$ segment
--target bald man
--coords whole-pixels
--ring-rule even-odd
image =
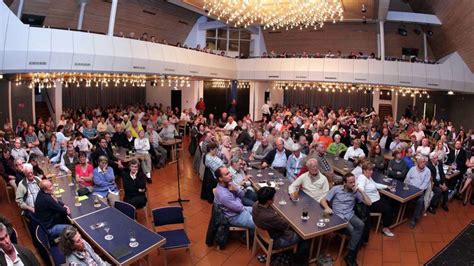
[[[35,215],[41,223],[46,229],[49,237],[54,238],[58,237],[64,229],[64,228],[68,226],[67,221],[67,217],[70,213],[70,208],[60,201],[53,197],[53,185],[51,181],[45,179],[40,181],[40,190],[38,193],[35,203]]]
[[[270,166],[274,169],[286,176],[286,169],[287,161],[291,154],[291,151],[289,151],[284,148],[284,144],[282,140],[280,139],[279,139],[275,141],[276,148],[271,151],[267,154],[263,160],[262,167],[266,167]]]

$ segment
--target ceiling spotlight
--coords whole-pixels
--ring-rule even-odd
[[[427,33],[426,34],[430,36],[434,35],[433,34],[433,31],[429,30],[425,32]]]
[[[362,4],[361,11],[362,13],[366,13],[367,12],[367,8],[365,4]]]
[[[450,92],[449,90],[447,94],[450,95],[454,95],[454,93],[451,89]]]

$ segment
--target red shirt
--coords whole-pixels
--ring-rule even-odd
[[[87,165],[86,171],[83,171],[81,164],[77,164],[75,167],[75,171],[76,177],[80,176],[82,177],[86,176],[88,177],[93,175],[93,167],[89,162]],[[92,180],[90,181],[83,181],[79,182],[80,185],[84,187],[91,186],[93,186],[93,182]]]

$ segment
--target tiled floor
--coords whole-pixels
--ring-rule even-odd
[[[450,202],[450,212],[446,213],[441,208],[435,216],[430,214],[422,219],[415,229],[410,229],[406,223],[392,230],[396,236],[392,238],[386,237],[381,234],[372,232],[369,243],[360,250],[358,257],[359,265],[421,265],[429,259],[455,236],[463,228],[474,218],[474,205],[462,206],[460,201]],[[201,182],[192,169],[192,158],[187,151],[181,157],[181,192],[182,198],[192,200],[188,203],[184,203],[184,211],[187,221],[188,231],[192,244],[192,250],[193,262],[186,251],[171,251],[167,253],[168,265],[189,265],[193,263],[199,265],[263,265],[251,256],[251,251],[247,250],[244,243],[240,242],[237,236],[232,237],[224,250],[217,250],[212,247],[206,247],[205,238],[211,210],[211,205],[199,198],[200,194]],[[154,171],[153,176],[153,183],[149,188],[149,195],[152,208],[168,205],[168,201],[175,200],[177,196],[176,163]],[[7,216],[14,224],[20,234],[20,243],[34,250],[21,221],[18,208],[14,204],[8,205],[3,192],[0,202],[0,213]],[[323,243],[322,251],[336,257],[340,239],[335,237],[328,248],[328,237]],[[151,254],[152,265],[163,265],[163,258],[156,251]],[[140,223],[145,223],[143,212],[138,213]],[[341,265],[340,259],[335,265]]]

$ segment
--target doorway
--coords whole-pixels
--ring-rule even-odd
[[[436,104],[432,103],[426,103],[425,101],[424,105],[423,114],[423,119],[430,118],[430,119],[435,117],[436,115]]]
[[[182,99],[182,91],[180,90],[171,90],[171,107],[173,111],[176,107],[178,108],[180,112],[182,111],[181,107]],[[175,115],[178,117],[180,116],[180,113],[179,113]]]
[[[393,117],[392,105],[388,104],[380,104],[379,107],[379,116],[381,119],[382,122],[383,120],[383,118],[387,117],[385,116],[389,116]]]

